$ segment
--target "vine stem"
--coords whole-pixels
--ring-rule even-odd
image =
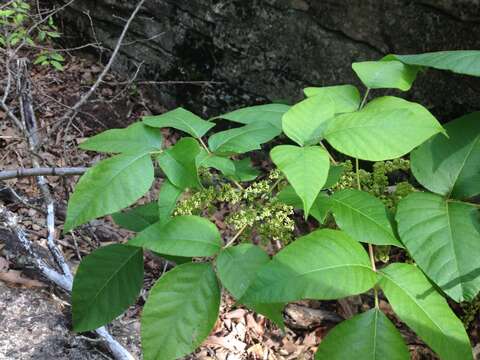
[[[335,165],[339,164],[337,162],[331,154],[321,140],[320,142],[319,140],[319,143],[322,147],[327,153],[330,159],[334,165]]]

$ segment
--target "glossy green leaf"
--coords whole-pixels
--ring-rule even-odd
[[[235,164],[232,160],[226,157],[222,157],[211,153],[207,153],[203,148],[197,157],[197,167],[212,168],[219,170],[223,174],[230,177],[234,176],[236,171]]]
[[[344,172],[344,166],[342,165],[331,165],[329,169],[328,177],[324,186],[323,189],[328,189],[332,187],[337,184]]]
[[[427,109],[418,104],[394,97],[387,96],[374,99],[360,111],[340,115],[328,122],[328,127],[325,132],[325,137],[332,146],[340,152],[363,160],[378,161],[397,158],[406,154],[432,136],[444,130],[435,118]]]
[[[276,127],[268,123],[262,123],[256,122],[240,127],[216,133],[209,138],[208,142],[210,150],[218,154],[238,154],[260,149],[262,149],[260,145],[267,142],[280,135],[281,131]]]
[[[159,220],[158,209],[157,203],[147,203],[149,204],[142,205],[129,209],[125,211],[119,212],[112,214],[112,217],[116,224],[121,227],[135,232],[139,232]]]
[[[194,137],[198,138],[201,137],[213,127],[215,126],[215,123],[206,121],[189,111],[180,107],[176,109],[160,115],[148,116],[143,117],[143,123],[151,127],[161,128],[170,127],[187,133]]]
[[[78,146],[82,149],[109,153],[147,153],[151,151],[157,151],[161,149],[163,138],[159,130],[150,128],[146,126],[143,123],[139,122],[131,125],[123,129],[114,129],[108,130],[90,138]]]
[[[136,155],[124,154],[115,156],[100,162],[88,170],[80,179],[68,203],[67,216],[63,230],[66,232],[95,218],[116,212],[131,205],[149,190],[154,180],[154,169],[150,156],[142,153]]]
[[[315,87],[309,87],[304,89],[304,93],[307,97],[318,96],[329,96],[334,103],[336,114],[356,111],[359,107],[361,99],[360,94],[358,90],[355,86],[351,85],[335,85],[337,86]]]
[[[364,292],[371,288],[376,282],[376,274],[372,271],[368,255],[359,243],[338,230],[322,229],[313,232],[298,239],[275,255],[270,262],[259,270],[257,277],[242,298],[240,302],[249,303],[280,303],[306,299],[318,299],[323,300],[340,298]]]
[[[335,104],[330,96],[314,96],[306,99],[292,106],[284,115],[282,119],[282,125],[283,131],[288,137],[301,146],[314,144],[319,141],[322,137],[328,121],[335,115]]]
[[[394,245],[400,247],[404,247],[397,239],[394,234],[385,205],[377,198],[366,192],[353,189],[344,189],[333,194],[330,198],[332,212],[339,227],[354,239],[358,241],[378,245]]]
[[[352,68],[366,87],[371,89],[394,88],[404,91],[409,90],[417,75],[419,68],[415,66],[407,65],[399,61],[392,60],[390,61],[369,61],[353,63]]]
[[[144,271],[143,266],[143,253],[141,249],[120,244],[113,244],[98,249],[83,259],[79,266],[74,279],[72,294],[72,313],[74,330],[78,332],[93,330],[110,322],[123,313],[128,307],[134,303],[142,288]]]
[[[450,201],[432,193],[413,193],[400,201],[396,216],[398,224],[398,230],[402,241],[415,261],[430,278],[446,293],[456,301],[472,300],[480,290],[480,270],[478,263],[480,256],[480,215],[478,209],[473,205],[458,201]]]
[[[309,215],[313,217],[321,224],[323,224],[331,208],[331,204],[330,199],[325,193],[320,192],[312,205],[310,209]],[[292,186],[288,186],[281,190],[277,195],[277,199],[283,203],[292,206],[296,209],[303,209],[303,204],[301,199],[294,190]]]
[[[172,184],[181,189],[192,188],[200,188],[201,186],[197,170],[196,159],[201,150],[196,140],[192,138],[182,138],[172,147],[166,150],[156,158],[160,167]]]
[[[274,147],[270,154],[272,160],[279,169],[283,172],[295,191],[302,200],[305,217],[307,217],[312,206],[319,193],[326,182],[330,166],[328,154],[323,148],[316,146],[300,147],[289,145],[282,145]]]
[[[236,299],[240,299],[248,288],[255,277],[258,270],[270,260],[269,256],[260,247],[250,244],[241,244],[241,245],[229,247],[221,251],[216,260],[216,266],[218,275],[222,283],[227,289]]]
[[[461,321],[454,314],[443,297],[439,294],[425,276],[415,265],[396,263],[388,266],[380,271],[381,275],[379,283],[394,311],[399,317],[403,321],[428,345],[439,355],[442,360],[464,360],[473,359],[472,352],[469,339]]]
[[[291,107],[287,105],[274,103],[270,104],[260,105],[243,108],[215,117],[214,119],[220,118],[243,124],[248,124],[260,122],[265,122],[277,127],[280,131],[282,128],[282,115]]]
[[[367,360],[410,360],[409,351],[400,333],[386,316],[378,309],[372,309],[349,319],[344,321],[331,330],[328,334],[321,342],[315,356],[315,360],[342,360],[346,359]]]
[[[234,162],[235,168],[235,174],[231,178],[237,181],[251,181],[256,179],[260,175],[260,171],[254,168],[249,158],[245,158]]]
[[[480,194],[480,112],[476,112],[461,117],[448,123],[445,128],[449,137],[447,138],[440,134],[429,140],[411,153],[411,168],[416,179],[426,188],[436,193],[462,199],[471,197]]]
[[[189,354],[195,350],[211,332],[218,317],[220,302],[220,292],[215,273],[210,264],[206,263],[190,263],[178,266],[161,277],[151,290],[143,311],[141,322],[141,337],[145,360],[174,360]]]
[[[144,230],[128,242],[129,245],[144,247],[157,253],[162,254],[186,257],[194,257],[213,256],[221,250],[222,243],[220,234],[215,225],[208,220],[198,216],[187,215],[173,217],[171,220],[164,224],[160,222],[152,225]]]
[[[157,212],[158,220],[163,224],[170,220],[170,217],[174,209],[175,209],[178,198],[183,194],[181,189],[175,186],[167,179],[165,179],[161,186],[158,197],[158,201]]]
[[[252,282],[260,268],[270,261],[269,257],[260,247],[250,244],[241,244],[241,245],[230,247],[223,250],[216,259],[216,264],[217,274],[222,284],[237,300],[241,298]],[[255,304],[246,304],[257,312],[263,314],[272,320],[283,328],[283,323],[282,310],[286,304],[260,304],[256,306]]]
[[[457,73],[475,76],[480,76],[480,50],[459,50],[457,51],[442,51],[411,55],[392,55],[398,60],[406,64],[429,67],[442,70],[449,70]]]

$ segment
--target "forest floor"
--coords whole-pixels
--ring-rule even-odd
[[[141,87],[133,87],[114,75],[108,75],[93,99],[83,106],[80,113],[73,121],[57,125],[56,121],[64,114],[66,107],[75,103],[80,95],[90,87],[102,69],[97,58],[89,55],[82,57],[70,56],[62,73],[43,67],[33,67],[31,73],[36,110],[44,146],[38,156],[44,166],[55,167],[89,166],[101,159],[101,155],[79,150],[77,145],[87,137],[113,127],[124,127],[144,115],[157,114],[167,110],[147,95],[150,91]],[[370,297],[354,297],[342,303],[334,302],[305,301],[289,305],[284,313],[287,326],[284,332],[261,316],[235,305],[234,301],[225,291],[220,317],[212,333],[196,353],[186,359],[216,359],[220,360],[249,359],[281,360],[296,359],[312,359],[317,346],[332,326],[339,321],[370,306]],[[52,310],[42,310],[42,314],[49,311],[70,318],[69,298],[36,274],[18,252],[5,233],[0,233],[0,291],[6,294],[6,286],[14,291],[10,298],[0,296],[0,310],[14,314],[12,298],[31,296],[33,308],[39,298],[51,304]],[[61,233],[68,199],[78,177],[48,177],[57,208],[57,240],[72,269],[77,267],[81,259],[100,246],[126,241],[133,234],[117,227],[109,217],[94,221],[68,234]],[[0,201],[18,216],[29,237],[40,250],[47,248],[46,241],[47,232],[41,197],[33,178],[17,178],[0,183]],[[111,330],[128,349],[139,357],[139,316],[151,285],[164,271],[165,262],[148,255],[145,259],[145,287],[137,303],[115,322]],[[10,122],[6,114],[0,111],[0,169],[13,169],[31,166],[31,158],[26,141]],[[109,358],[108,352],[90,338],[91,334],[79,337],[69,332],[67,341],[54,345],[82,349],[73,356],[71,351],[64,351],[55,358],[77,359]],[[26,349],[16,354],[9,346],[20,346],[18,342],[2,343],[2,339],[11,335],[5,314],[0,313],[0,359],[43,359],[53,355],[33,354]],[[35,308],[27,323],[20,321],[11,326],[17,327],[15,336],[21,336],[18,327],[25,326],[25,342],[36,341],[30,339],[33,329],[48,329],[55,337],[55,331],[66,332],[54,326],[41,326],[45,319]],[[413,351],[413,359],[435,359],[434,355],[401,324],[397,322]],[[175,142],[178,135],[167,130],[163,132],[168,142]],[[154,200],[156,190],[152,190],[143,200]],[[387,313],[391,313],[387,303],[381,300],[381,305]],[[66,320],[61,329],[68,329],[69,324]],[[26,316],[21,311],[17,317]],[[80,345],[74,341],[86,342]]]

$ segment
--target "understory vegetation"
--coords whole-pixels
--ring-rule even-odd
[[[69,201],[64,233],[93,219],[111,214],[117,224],[136,233],[128,242],[101,247],[82,261],[74,278],[72,300],[74,329],[79,332],[93,330],[112,321],[135,302],[144,284],[143,253],[148,251],[178,264],[158,279],[150,292],[141,317],[144,359],[177,359],[194,351],[211,332],[218,318],[222,289],[228,291],[237,301],[283,327],[282,310],[287,303],[304,299],[333,300],[365,293],[371,298],[370,309],[346,320],[331,330],[319,346],[315,359],[409,359],[409,351],[391,315],[386,316],[378,303],[385,298],[397,316],[442,359],[474,359],[465,326],[448,304],[460,303],[470,311],[477,311],[480,286],[480,228],[478,196],[480,192],[480,112],[468,114],[442,125],[423,105],[394,96],[374,97],[376,88],[408,91],[417,76],[428,76],[428,67],[480,77],[480,51],[449,51],[414,55],[390,55],[380,60],[354,63],[352,67],[366,88],[363,97],[355,86],[346,84],[304,89],[305,99],[292,106],[276,103],[247,107],[206,120],[181,107],[160,115],[146,116],[126,128],[109,130],[85,140],[79,148],[111,155],[90,168],[80,179]],[[264,173],[252,166],[251,157],[268,148],[272,169]],[[174,145],[166,146],[160,129],[169,127],[185,134]],[[159,182],[158,201],[131,207]],[[219,131],[215,130],[223,119],[239,126]]]

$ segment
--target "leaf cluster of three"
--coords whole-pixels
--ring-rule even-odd
[[[380,286],[397,315],[444,359],[471,359],[471,350],[465,330],[428,278],[454,300],[472,299],[480,289],[480,278],[476,262],[480,254],[480,241],[477,205],[467,201],[480,192],[480,115],[474,113],[451,122],[444,129],[422,105],[391,96],[377,98],[362,106],[358,90],[349,84],[329,87],[304,89],[307,99],[293,106],[273,104],[237,110],[221,117],[246,125],[212,135],[204,147],[201,138],[214,126],[181,108],[157,117],[149,117],[125,130],[111,130],[89,140],[81,146],[85,149],[121,154],[101,162],[82,177],[71,199],[65,226],[67,230],[100,216],[113,213],[130,205],[148,191],[154,179],[153,156],[168,180],[163,184],[151,218],[135,228],[141,233],[129,242],[130,246],[117,245],[99,250],[86,259],[80,266],[74,288],[74,320],[77,330],[87,330],[110,321],[132,303],[140,290],[143,270],[135,272],[135,279],[127,277],[131,269],[141,269],[142,247],[185,263],[162,277],[152,290],[142,318],[142,338],[146,359],[173,359],[193,351],[208,334],[216,320],[220,300],[218,279],[241,302],[281,323],[280,311],[285,303],[306,298],[335,299],[367,291],[375,286]],[[201,187],[197,167],[213,167],[235,182],[246,179],[244,165],[230,159],[230,155],[259,149],[261,145],[283,132],[298,145],[280,145],[271,150],[271,158],[290,183],[291,199],[301,204],[306,218],[315,204],[322,203],[325,211],[331,211],[340,230],[318,230],[295,241],[271,259],[258,247],[247,244],[222,249],[220,233],[208,220],[193,216],[169,217],[177,199],[186,188]],[[418,182],[431,192],[414,193],[401,201],[394,221],[379,199],[359,190],[347,189],[327,197],[322,192],[332,167],[323,140],[340,152],[357,159],[373,161],[396,158],[411,152],[412,170]],[[355,353],[362,358],[374,351],[375,358],[408,358],[408,352],[398,331],[377,308],[341,323],[320,345],[316,358],[340,359],[351,356],[351,343],[358,344]],[[480,71],[470,58],[479,58],[478,52],[448,52],[444,53],[389,57],[377,62],[354,63],[353,68],[368,89],[387,88],[409,89],[422,65],[477,75]],[[392,264],[378,272],[372,270],[367,253],[358,242],[405,247],[418,265]],[[191,134],[167,150],[162,149],[162,139],[155,127],[172,127]],[[85,280],[95,266],[103,268],[107,284],[92,297],[91,291],[99,286]],[[191,263],[190,257],[216,257],[213,266],[207,263]],[[169,329],[174,322],[177,337],[173,339]],[[169,334],[158,335],[160,328]]]

